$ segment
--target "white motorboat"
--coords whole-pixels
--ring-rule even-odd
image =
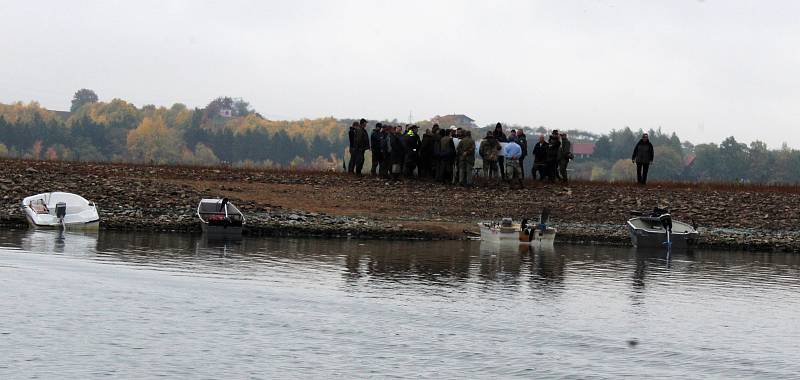
[[[554,227],[548,226],[546,224],[549,217],[549,212],[546,208],[540,216],[538,223],[529,221],[526,219],[518,223],[514,222],[511,218],[504,218],[500,221],[484,221],[478,223],[481,233],[481,240],[484,241],[505,243],[504,242],[523,244],[553,244],[557,231]]]
[[[694,226],[687,223],[673,220],[667,209],[655,208],[652,212],[648,213],[635,212],[636,217],[632,218],[627,221],[627,225],[631,236],[632,246],[640,248],[670,248],[685,249],[695,244],[699,234]]]
[[[76,194],[63,192],[51,192],[30,196],[23,199],[21,206],[27,220],[32,227],[48,227],[52,228],[59,227],[73,229],[80,229],[95,230],[99,228],[99,214],[95,204]]]
[[[217,236],[232,237],[241,236],[243,227],[245,220],[243,213],[225,197],[221,199],[202,199],[198,205],[197,214],[201,222],[203,232],[210,236]]]

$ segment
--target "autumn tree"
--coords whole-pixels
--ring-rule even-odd
[[[90,103],[94,103],[98,101],[98,96],[93,90],[84,88],[79,90],[74,94],[71,104],[70,112],[74,112],[81,108],[84,105]]]
[[[180,162],[184,145],[182,138],[177,130],[168,128],[162,118],[154,117],[156,118],[145,117],[136,129],[129,131],[127,139],[127,144],[129,156],[134,160],[143,162],[163,164],[174,163]]]

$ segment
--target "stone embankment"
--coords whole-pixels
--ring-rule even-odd
[[[17,226],[26,224],[18,205],[23,197],[41,192],[64,191],[77,193],[99,204],[102,229],[199,232],[200,227],[195,214],[196,203],[203,197],[228,197],[245,212],[247,219],[246,234],[260,236],[307,236],[394,239],[464,239],[464,230],[477,231],[476,222],[484,219],[535,217],[544,206],[550,208],[553,222],[559,229],[558,242],[628,245],[629,241],[624,225],[632,210],[646,210],[658,205],[669,207],[675,219],[696,222],[701,232],[700,247],[768,251],[800,251],[800,190],[794,188],[665,184],[644,187],[600,183],[548,184],[529,182],[524,190],[511,190],[505,185],[482,183],[468,189],[415,180],[392,182],[367,176],[358,177],[337,173],[298,172],[212,167],[184,167],[13,160],[2,159],[0,173],[0,226]]]

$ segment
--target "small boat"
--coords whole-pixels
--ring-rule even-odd
[[[695,244],[699,235],[695,226],[681,221],[673,220],[667,209],[655,208],[651,213],[634,212],[633,215],[637,215],[627,221],[632,243],[634,247],[645,248],[670,248],[685,249]]]
[[[242,212],[226,198],[220,199],[202,199],[198,205],[197,214],[201,222],[203,232],[209,235],[215,235],[229,237],[241,236],[245,219]]]
[[[481,233],[481,241],[499,242],[503,243],[508,242],[520,244],[553,244],[557,230],[553,227],[546,225],[549,218],[549,212],[546,208],[540,216],[538,223],[532,222],[525,219],[518,223],[514,222],[511,218],[504,218],[500,221],[484,221],[478,223]]]
[[[99,214],[95,204],[78,195],[64,192],[48,192],[27,197],[22,200],[21,207],[29,224],[34,227],[46,227],[53,228],[57,227],[73,229],[98,230],[99,226]]]

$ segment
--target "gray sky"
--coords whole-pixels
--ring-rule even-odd
[[[416,120],[447,113],[465,113],[482,125],[499,121],[559,129],[578,128],[602,133],[614,128],[664,128],[694,142],[718,142],[730,134],[745,142],[760,138],[775,149],[783,142],[800,149],[800,9],[800,1],[735,0],[593,1],[208,1],[0,1],[0,102],[37,100],[45,107],[66,111],[73,92],[82,87],[94,89],[103,101],[118,97],[137,104],[204,106],[213,97],[224,95],[244,98],[266,117],[280,119],[329,116],[408,119],[410,111]]]

